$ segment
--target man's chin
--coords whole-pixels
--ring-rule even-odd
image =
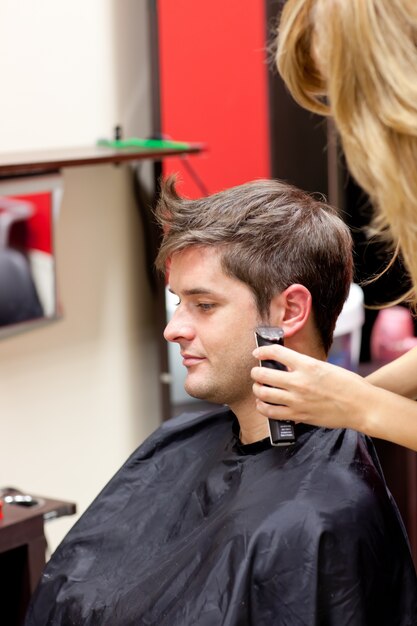
[[[199,400],[210,402],[218,404],[224,403],[220,400],[219,401],[217,394],[212,390],[194,385],[188,384],[186,380],[184,388],[188,395]]]
[[[200,400],[211,401],[209,396],[204,392],[202,391],[196,390],[193,388],[189,388],[185,385],[185,390],[187,394],[193,398]]]

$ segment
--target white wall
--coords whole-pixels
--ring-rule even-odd
[[[81,513],[134,448],[159,424],[156,332],[154,328],[151,297],[146,280],[141,227],[134,202],[128,168],[109,165],[63,170],[64,196],[56,234],[59,291],[64,315],[62,321],[0,341],[0,486],[14,486],[31,493],[76,501]],[[114,125],[122,123],[126,135],[146,136],[151,130],[146,0],[0,0],[0,75],[3,83],[0,104],[0,152],[94,144],[98,137],[111,136]],[[47,531],[52,551],[74,521],[74,517],[48,522]]]
[[[0,74],[2,83],[0,109],[0,147],[2,152],[54,147],[65,147],[90,144],[100,137],[107,137],[117,123],[122,122],[129,133],[149,130],[149,69],[148,65],[147,0],[86,0],[0,0]]]

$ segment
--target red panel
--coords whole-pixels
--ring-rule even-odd
[[[11,238],[11,244],[28,249],[36,249],[47,253],[52,254],[52,230],[51,223],[52,219],[51,208],[51,195],[48,191],[43,193],[19,195],[9,196],[9,197],[23,200],[32,203],[34,210],[33,216],[26,220],[21,222],[16,222],[12,229]]]
[[[205,3],[194,0],[159,0],[160,75],[161,83],[161,111],[162,133],[178,140],[201,141],[208,145],[209,151],[205,156],[190,158],[190,162],[211,193],[255,178],[270,177],[269,159],[267,73],[265,42],[265,13],[263,0],[211,0]],[[190,197],[202,195],[179,159],[171,159],[165,165],[164,172],[180,171],[184,183],[180,190]]]

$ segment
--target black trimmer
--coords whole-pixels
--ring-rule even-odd
[[[295,443],[296,440],[294,422],[287,420],[281,421],[268,419],[271,444],[274,446],[287,446]],[[280,327],[257,327],[255,331],[255,338],[258,347],[277,344],[284,345],[284,330]],[[272,360],[264,360],[259,362],[261,366],[273,369],[283,370],[287,371],[287,369],[282,363]]]

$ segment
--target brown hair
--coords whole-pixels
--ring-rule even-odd
[[[175,178],[171,177],[163,184],[160,198],[155,214],[165,233],[156,262],[157,268],[164,272],[167,261],[173,254],[191,246],[219,246],[223,271],[248,285],[253,292],[260,316],[268,316],[271,299],[292,284],[303,284],[311,292],[315,323],[325,351],[329,351],[336,321],[348,293],[352,275],[351,237],[347,227],[331,207],[290,185],[274,180],[260,180],[241,185],[204,198],[193,200],[180,198],[175,189]]]
[[[287,0],[280,20],[276,61],[280,73],[295,99],[302,106],[315,112],[333,116],[339,133],[350,171],[361,186],[369,195],[376,209],[375,226],[378,232],[400,249],[411,276],[414,288],[404,295],[417,304],[417,35],[417,0]]]

